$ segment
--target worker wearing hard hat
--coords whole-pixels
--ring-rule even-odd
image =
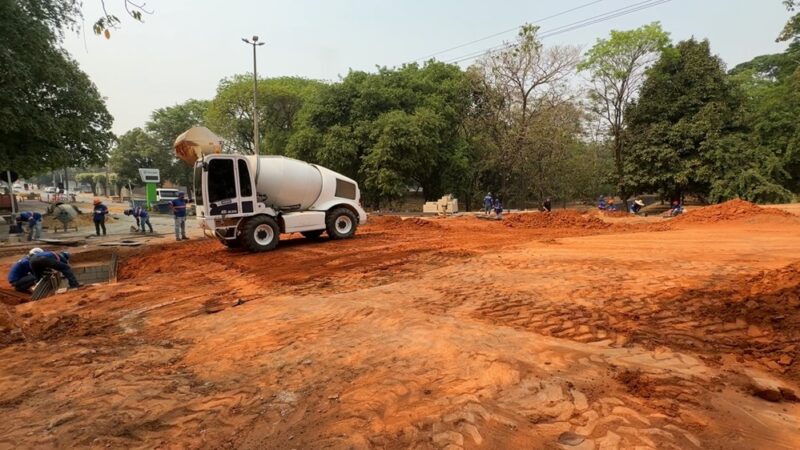
[[[41,237],[42,229],[42,213],[25,211],[21,213],[17,216],[17,221],[20,225],[24,223],[27,224],[28,232],[27,240],[38,239]]]
[[[93,219],[96,231],[96,235],[99,236],[101,229],[104,236],[106,235],[106,229],[105,222],[106,216],[109,212],[107,207],[103,204],[99,198],[95,198],[93,201]]]
[[[170,201],[170,206],[174,215],[176,241],[179,241],[188,239],[186,235],[185,227],[187,203],[192,201],[185,199],[185,192],[179,192],[177,199]]]
[[[51,270],[59,272],[67,279],[70,288],[78,288],[80,285],[69,264],[70,254],[66,252],[41,251],[30,256],[30,264],[31,270],[37,282],[43,278],[47,271]]]
[[[43,251],[39,248],[34,248],[25,256],[14,263],[8,273],[7,280],[16,291],[20,292],[29,293],[31,289],[36,283],[36,279],[32,271],[30,264],[30,257]]]

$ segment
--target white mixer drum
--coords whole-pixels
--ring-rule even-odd
[[[250,156],[250,167],[255,168],[255,159],[260,165],[256,182],[256,188],[258,195],[267,195],[266,204],[285,211],[296,210],[304,210],[310,207],[319,198],[323,185],[322,175],[316,167],[305,162],[280,156]]]

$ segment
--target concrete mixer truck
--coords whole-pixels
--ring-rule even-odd
[[[355,181],[324,167],[281,156],[266,156],[221,154],[221,139],[204,127],[194,127],[178,137],[175,143],[176,155],[186,163],[194,166],[194,187],[197,215],[204,229],[210,230],[218,240],[228,247],[243,247],[252,252],[261,252],[274,249],[278,244],[281,233],[298,232],[309,239],[318,239],[324,232],[332,239],[352,238],[360,224],[366,223],[367,216],[360,204],[360,189]]]

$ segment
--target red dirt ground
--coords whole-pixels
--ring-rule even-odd
[[[316,242],[288,235],[275,252],[256,255],[230,250],[209,239],[151,246],[124,254],[117,284],[86,288],[36,302],[0,307],[0,448],[291,448],[604,449],[627,448],[735,449],[800,447],[800,353],[800,218],[775,210],[732,202],[693,211],[678,219],[598,217],[574,212],[510,214],[502,222],[463,217],[440,219],[372,217],[353,240]],[[75,260],[102,256],[95,250],[74,255]]]

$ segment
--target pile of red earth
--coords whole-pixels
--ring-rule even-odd
[[[637,314],[636,319],[639,326],[632,341],[646,345],[662,345],[718,355],[725,353],[733,354],[745,361],[756,362],[768,369],[795,379],[800,375],[800,327],[800,261],[781,268],[762,272],[756,275],[751,274],[726,280],[723,287],[682,291],[666,291],[652,299],[658,306],[655,313]],[[694,331],[682,330],[670,330],[671,321],[680,317],[693,324]]]
[[[767,216],[770,217],[795,217],[793,214],[779,209],[767,208],[760,207],[754,204],[744,200],[736,199],[723,203],[692,210],[676,218],[674,221],[680,223],[712,223],[724,221],[730,221],[747,219]]]
[[[606,229],[612,225],[588,213],[583,213],[573,210],[559,210],[559,211],[548,213],[532,213],[508,214],[503,218],[503,222],[506,226],[514,228],[568,228],[591,229]]]
[[[397,216],[371,216],[366,225],[374,225],[382,228],[391,230],[396,229],[408,229],[431,228],[441,228],[441,225],[431,220],[423,219],[418,217],[404,218]]]

